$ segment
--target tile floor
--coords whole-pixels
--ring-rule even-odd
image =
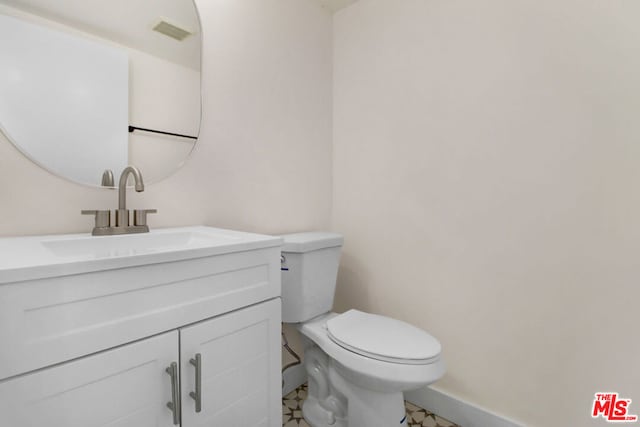
[[[283,427],[309,427],[302,416],[302,404],[307,394],[307,386],[305,384],[289,394],[282,399],[283,417]],[[416,406],[410,403],[406,402],[408,422],[408,427],[460,427],[446,420],[445,420],[430,412]]]

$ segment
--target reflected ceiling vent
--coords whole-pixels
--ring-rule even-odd
[[[174,23],[170,22],[165,18],[160,18],[160,20],[153,28],[153,30],[172,38],[179,41],[182,41],[188,37],[193,34],[192,32],[180,27]]]

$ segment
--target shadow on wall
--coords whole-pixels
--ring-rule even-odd
[[[367,311],[367,307],[372,307],[372,302],[368,286],[369,278],[366,274],[367,269],[363,267],[356,257],[352,256],[349,252],[343,250],[339,269],[333,310],[340,313],[353,308],[363,311]]]

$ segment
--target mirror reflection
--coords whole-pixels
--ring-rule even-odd
[[[155,182],[168,176],[182,164],[191,151],[197,139],[201,118],[200,84],[201,39],[198,15],[193,0],[0,0],[0,144],[9,141],[34,162],[58,175],[79,183],[100,186],[104,172],[109,170],[117,177],[128,164],[136,165],[143,173],[146,182]]]

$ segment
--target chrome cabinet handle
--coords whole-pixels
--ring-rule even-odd
[[[178,367],[176,362],[172,362],[170,366],[166,368],[166,372],[171,378],[171,387],[172,401],[167,403],[167,407],[172,411],[173,415],[173,425],[180,425],[180,409],[181,411],[180,394],[178,380]]]
[[[195,392],[190,392],[189,395],[191,398],[195,400],[195,412],[200,413],[202,409],[202,386],[201,382],[202,378],[202,367],[201,354],[197,353],[194,358],[190,359],[190,364],[195,367]]]

